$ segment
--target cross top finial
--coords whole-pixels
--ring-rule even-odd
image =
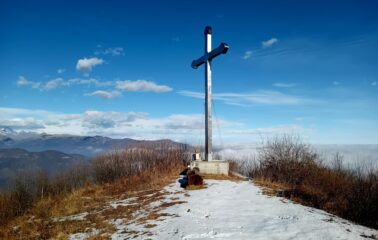
[[[210,34],[212,34],[212,27],[210,26],[206,26],[204,32],[205,35]]]

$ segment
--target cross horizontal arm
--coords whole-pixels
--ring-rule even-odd
[[[199,59],[193,60],[191,65],[192,67],[192,68],[196,69],[201,65],[205,63],[206,59],[204,56],[200,57]]]
[[[219,46],[211,51],[208,56],[208,59],[211,60],[221,54],[223,54],[227,53],[227,52],[229,48],[229,46],[225,43],[221,43]]]

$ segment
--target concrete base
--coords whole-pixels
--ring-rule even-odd
[[[228,176],[229,174],[229,162],[227,161],[217,160],[207,161],[197,160],[191,162],[191,168],[196,167],[198,167],[200,170],[200,174],[209,174],[224,175]]]

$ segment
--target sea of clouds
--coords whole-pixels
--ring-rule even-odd
[[[335,155],[338,153],[342,158],[343,165],[348,168],[356,169],[357,167],[365,168],[365,170],[372,168],[378,169],[378,144],[318,144],[314,145],[311,145],[311,148],[318,154],[320,158],[325,164],[332,165],[334,161]],[[217,147],[216,153],[221,159],[225,159],[243,161],[257,161],[259,152],[262,146],[261,144],[244,144],[239,145],[230,145],[221,147]]]

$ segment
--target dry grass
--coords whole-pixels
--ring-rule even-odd
[[[287,195],[285,194],[289,191],[290,187],[287,185],[282,183],[276,182],[268,181],[261,179],[255,179],[253,182],[262,189],[262,193],[265,195],[272,197],[274,196],[283,197]]]
[[[117,178],[107,178],[107,175],[102,175],[101,180],[92,183],[88,182],[81,187],[66,193],[45,195],[42,199],[36,200],[21,213],[16,216],[8,216],[8,219],[0,225],[0,239],[67,239],[69,234],[81,232],[90,234],[95,229],[99,231],[92,236],[90,235],[91,239],[108,239],[111,233],[115,232],[115,226],[108,220],[122,217],[126,221],[132,221],[134,217],[133,214],[143,209],[152,202],[161,200],[163,195],[162,188],[173,181],[183,166],[183,159],[179,152],[172,152],[161,150],[156,154],[156,159],[154,159],[150,149],[148,151],[120,152],[117,158],[126,161],[134,161],[139,163],[136,165],[126,165],[132,168],[123,168],[127,173],[123,173]],[[109,207],[109,203],[128,198],[136,199],[129,205],[115,208]],[[74,220],[67,219],[67,216],[72,216],[81,213],[87,213],[81,220]],[[111,163],[104,157],[99,158],[106,160],[107,167],[111,169]],[[0,203],[4,203],[4,198],[0,198]],[[137,233],[146,236],[149,233]],[[4,204],[0,208],[4,212]],[[162,218],[163,214],[156,212]],[[164,205],[161,209],[168,207]],[[147,164],[142,161],[149,161]]]

